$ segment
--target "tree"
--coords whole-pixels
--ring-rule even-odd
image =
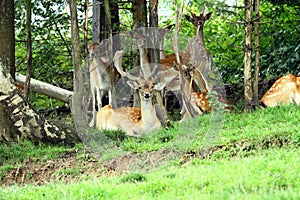
[[[15,59],[10,57],[14,54],[14,45],[7,45],[3,40],[0,44],[0,49],[4,49],[8,53],[1,57],[0,64],[0,128],[0,142],[10,143],[15,142],[21,139],[28,139],[36,143],[41,142],[56,143],[63,142],[67,144],[74,144],[79,141],[79,137],[77,135],[75,129],[66,125],[60,125],[45,119],[37,114],[37,113],[26,100],[14,84],[14,81],[10,73],[11,73],[10,61]],[[7,28],[5,22],[11,22],[14,15],[10,14],[4,15],[2,12],[1,19],[5,23],[1,23],[0,29],[1,35],[4,33],[10,37],[3,37],[7,40],[13,40],[14,32],[14,28]],[[9,3],[5,4],[1,4],[5,6],[1,11],[5,10],[9,13],[13,13],[14,7]],[[14,23],[12,23],[13,27]]]
[[[260,64],[260,50],[259,31],[260,13],[260,0],[255,0],[254,4],[255,16],[254,24],[255,46],[255,70],[253,88],[253,102],[256,106],[257,105],[259,104],[258,89],[259,74]]]
[[[1,0],[0,3],[1,3],[0,16],[0,36],[1,34],[0,41],[0,60],[3,64],[4,65],[9,67],[11,76],[14,78],[15,74],[15,58],[14,54],[15,50],[15,44],[14,23],[14,1],[10,0]]]

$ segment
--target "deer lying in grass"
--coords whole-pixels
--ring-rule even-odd
[[[265,106],[272,107],[276,106],[280,104],[288,104],[292,103],[296,105],[300,105],[300,73],[299,73],[297,78],[295,75],[291,74],[286,75],[282,77],[275,81],[275,82],[271,87],[264,95],[261,100],[262,104]]]
[[[124,131],[127,135],[132,136],[139,136],[144,133],[158,128],[162,127],[166,121],[166,116],[164,112],[159,108],[161,107],[152,104],[152,96],[156,81],[153,77],[157,70],[156,66],[152,71],[148,78],[136,77],[128,73],[123,71],[121,63],[122,57],[122,51],[117,51],[114,58],[115,66],[118,71],[121,75],[129,78],[128,84],[132,88],[139,91],[139,93],[141,104],[141,108],[130,107],[112,108],[111,104],[100,109],[97,114],[97,119],[96,128],[100,130],[107,129],[112,130],[116,130],[120,129]]]
[[[96,103],[97,101],[98,111],[102,106],[102,99],[107,93],[109,100],[109,104],[112,104],[112,84],[116,82],[117,81],[119,76],[118,72],[114,69],[114,81],[111,81],[110,70],[110,64],[101,54],[100,50],[102,46],[106,45],[106,41],[102,41],[99,45],[99,43],[93,43],[88,45],[89,54],[92,58],[92,62],[89,66],[90,76],[90,84],[92,97],[93,113],[92,119],[90,123],[91,128],[95,125]]]
[[[161,106],[164,107],[162,95],[163,97],[164,93],[164,89],[166,88],[169,90],[179,90],[178,72],[176,71],[171,66],[171,68],[163,64],[161,64],[158,70],[159,70],[159,74],[157,78],[159,78],[160,79],[156,86],[156,88],[157,92],[155,94],[157,103]],[[135,39],[139,50],[140,56],[140,62],[142,75],[146,78],[149,77],[151,70],[151,64],[149,60],[150,60],[147,54],[147,48],[146,50],[147,41],[149,40],[148,35],[148,33],[141,33],[140,34],[141,30],[137,31],[130,31],[129,33],[131,37]],[[165,34],[169,31],[171,30],[167,29],[159,29],[158,32],[160,36],[164,35]],[[172,62],[172,66],[175,65]],[[161,45],[161,40],[160,43]]]

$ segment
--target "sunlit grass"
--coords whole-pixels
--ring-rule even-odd
[[[298,151],[300,149],[280,149],[275,148],[259,151],[256,155],[245,158],[221,159],[216,161],[196,159],[192,160],[186,165],[179,167],[171,167],[145,174],[136,173],[115,177],[102,177],[98,179],[68,184],[51,184],[37,187],[29,185],[21,187],[19,186],[13,186],[5,188],[0,188],[0,194],[7,199],[200,199],[287,199],[296,199],[300,198],[299,190],[300,186],[300,161]]]
[[[109,144],[110,149],[102,151],[102,160],[107,160],[123,153],[135,153],[144,154],[148,152],[165,149],[178,152],[182,155],[192,153],[196,155],[205,150],[211,153],[204,159],[200,157],[191,158],[187,160],[177,156],[152,167],[148,172],[135,168],[121,176],[106,176],[102,174],[97,174],[97,179],[90,175],[76,182],[66,184],[61,182],[48,184],[41,186],[30,185],[18,186],[0,187],[0,199],[299,199],[300,179],[300,159],[299,154],[300,148],[300,132],[299,128],[300,110],[298,106],[281,106],[274,108],[259,109],[251,112],[239,113],[227,113],[221,118],[214,121],[218,127],[214,126],[211,115],[204,115],[194,119],[174,124],[173,128],[157,130],[148,135],[138,138],[126,137],[119,131],[116,136],[113,132],[105,133],[106,137],[92,135],[91,140],[106,138],[100,145]],[[57,157],[59,154],[85,148],[82,144],[74,148],[61,146],[41,145],[33,145],[27,141],[12,146],[0,145],[0,178],[8,171],[23,164],[28,159],[39,162]],[[66,176],[70,175],[78,176],[80,168],[76,167],[72,169],[61,169],[55,174]],[[85,159],[85,153],[80,153],[79,159]],[[97,148],[97,141],[95,141],[92,148]]]

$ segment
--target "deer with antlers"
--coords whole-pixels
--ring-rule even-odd
[[[124,131],[127,135],[132,136],[139,136],[144,133],[158,128],[162,127],[166,121],[166,115],[160,107],[152,104],[152,96],[156,81],[153,77],[157,70],[157,66],[153,69],[147,78],[134,76],[127,72],[122,69],[122,51],[117,51],[114,58],[115,67],[120,74],[130,79],[131,80],[127,82],[132,89],[140,91],[139,93],[141,104],[140,108],[133,107],[129,107],[113,108],[110,104],[100,109],[97,114],[97,119],[96,128],[100,130],[107,129],[112,130],[116,130],[120,129]]]
[[[110,70],[110,64],[104,56],[102,55],[101,48],[102,47],[106,45],[106,41],[105,40],[100,43],[93,43],[88,45],[88,48],[89,54],[92,58],[92,62],[89,66],[90,78],[90,85],[91,89],[92,99],[93,112],[92,119],[89,125],[92,127],[95,125],[96,106],[96,102],[97,102],[98,110],[102,107],[102,99],[107,93],[109,100],[109,104],[112,104],[112,84],[116,82],[118,80],[119,76],[118,72],[114,69],[114,78],[113,76],[114,81],[111,81]]]
[[[178,73],[171,67],[166,66],[165,63],[161,63],[159,69],[159,79],[160,79],[156,86],[156,92],[155,94],[157,103],[162,107],[166,109],[163,103],[163,99],[162,97],[165,93],[165,89],[170,90],[179,90],[179,88]],[[149,39],[148,37],[149,33],[146,32],[147,30],[137,30],[135,31],[130,31],[129,34],[131,37],[135,39],[139,50],[140,56],[140,62],[142,75],[146,78],[149,77],[149,73],[152,69],[151,68],[151,64],[148,57],[147,52],[146,46]],[[158,29],[158,35],[163,36],[168,32],[170,31],[171,26],[166,27],[168,28],[162,29]],[[163,38],[160,38],[159,43],[160,47],[163,42]],[[141,33],[141,31],[142,31],[147,33]],[[173,67],[174,63],[172,63]]]
[[[300,105],[300,73],[299,73],[297,78],[295,75],[291,74],[286,75],[282,77],[275,81],[275,82],[271,87],[264,95],[261,100],[261,101],[264,106],[272,107],[276,106],[280,104],[287,104],[292,103],[296,105]]]

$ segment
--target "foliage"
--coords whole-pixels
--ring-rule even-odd
[[[198,13],[202,11],[205,6],[208,12],[213,12],[213,18],[208,20],[204,29],[205,40],[207,48],[210,52],[223,78],[225,83],[232,83],[243,79],[243,46],[244,38],[243,21],[244,17],[243,4],[241,1],[237,1],[232,5],[227,5],[226,2],[218,1],[203,1],[199,2],[195,1],[191,1],[186,9]],[[275,77],[279,77],[285,74],[290,73],[297,74],[300,70],[299,45],[300,39],[298,38],[300,27],[297,21],[299,13],[296,6],[290,5],[273,5],[267,2],[263,1],[260,8],[261,12],[260,36],[261,58],[261,69],[260,71],[261,79],[269,79]]]
[[[32,36],[33,40],[33,78],[35,78],[66,89],[72,90],[73,83],[70,35],[70,23],[69,16],[65,10],[68,6],[65,7],[62,1],[50,1],[42,0],[33,3]],[[206,46],[210,52],[218,69],[225,83],[234,83],[243,80],[243,53],[244,39],[243,20],[244,16],[243,1],[237,0],[228,5],[226,1],[218,0],[220,1],[185,1],[186,5],[184,10],[185,14],[192,12],[200,13],[205,6],[208,12],[213,12],[213,17],[207,21],[204,31]],[[296,5],[292,3],[286,4],[273,4],[267,0],[263,0],[261,4],[260,44],[261,50],[261,66],[260,75],[261,79],[268,79],[281,76],[288,73],[292,73],[297,74],[300,70],[300,58],[299,54],[300,44],[299,32],[300,28],[298,21],[299,12]],[[16,59],[17,71],[24,74],[26,70],[26,60],[25,1],[17,1],[15,5],[16,49]],[[175,19],[174,9],[167,1],[161,0],[159,6],[159,13],[160,27],[165,27],[166,25],[173,24]],[[130,4],[125,2],[121,4],[119,13],[121,21],[120,31],[126,31],[130,29],[132,21],[131,19]],[[37,109],[52,108],[63,105],[55,100],[50,102],[49,98],[38,95],[32,95],[31,100]],[[182,49],[186,46],[188,38],[193,36],[193,26],[183,18],[179,40],[179,48]],[[78,2],[78,7],[79,25],[81,32],[81,38],[83,42],[83,29],[84,23],[83,2]],[[173,52],[171,34],[170,34],[165,42],[167,52]],[[89,32],[92,24],[91,18],[89,18]],[[88,7],[90,13],[93,7]],[[128,58],[124,56],[125,61]]]

